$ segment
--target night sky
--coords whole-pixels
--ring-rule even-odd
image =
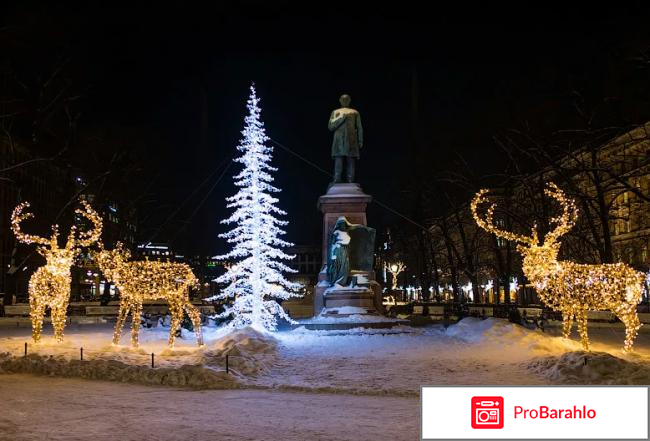
[[[331,136],[325,124],[341,93],[348,93],[362,117],[365,138],[358,178],[365,191],[397,210],[408,214],[414,174],[429,177],[454,166],[457,155],[462,155],[478,173],[499,172],[503,160],[491,138],[509,128],[527,126],[542,133],[578,124],[572,109],[575,89],[591,104],[613,95],[626,102],[628,77],[638,75],[631,60],[650,48],[648,15],[641,1],[601,10],[593,2],[581,4],[553,3],[472,6],[463,2],[454,7],[432,2],[428,8],[402,1],[385,8],[343,1],[297,6],[281,2],[239,2],[239,6],[148,3],[121,7],[110,1],[109,6],[21,3],[3,6],[1,30],[12,38],[12,64],[26,68],[45,58],[69,57],[67,68],[81,90],[83,113],[79,124],[89,127],[115,124],[148,134],[147,172],[157,177],[152,191],[159,208],[148,215],[148,232],[155,231],[191,192],[233,154],[242,127],[249,84],[254,81],[261,99],[268,136],[329,171],[332,167],[329,155]],[[274,156],[282,206],[290,213],[289,241],[317,245],[321,226],[315,201],[327,189],[328,177],[278,147]],[[233,193],[232,167],[198,210],[194,211],[221,172],[216,173],[159,232],[155,240],[174,240],[178,248],[210,254],[221,249],[219,220],[226,216],[224,197]],[[399,225],[403,221],[375,204],[369,209],[370,226]],[[648,119],[644,106],[623,104],[628,121]],[[190,225],[182,224],[194,213]]]

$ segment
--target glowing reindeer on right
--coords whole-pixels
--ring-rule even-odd
[[[638,304],[641,300],[645,275],[623,263],[592,265],[556,260],[561,244],[558,239],[569,231],[575,224],[578,214],[574,201],[566,196],[564,192],[551,182],[545,190],[545,194],[558,202],[562,209],[561,214],[550,221],[554,228],[544,236],[543,242],[540,246],[535,226],[530,237],[524,236],[501,230],[494,223],[494,212],[497,204],[489,205],[483,218],[478,214],[479,206],[487,201],[486,195],[488,191],[484,189],[478,192],[471,203],[471,208],[474,219],[481,228],[499,237],[519,244],[517,248],[523,257],[523,271],[528,280],[535,286],[542,301],[548,306],[563,313],[563,335],[567,339],[571,332],[573,318],[577,321],[583,348],[589,351],[589,341],[587,327],[587,310],[611,310],[626,326],[625,351],[631,350],[635,338],[641,325],[636,310]]]

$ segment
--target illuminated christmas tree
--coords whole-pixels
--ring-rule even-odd
[[[242,154],[233,161],[243,164],[243,170],[234,177],[235,185],[241,189],[234,196],[227,198],[229,208],[234,208],[235,212],[221,223],[237,225],[231,230],[219,236],[233,245],[232,251],[217,258],[231,263],[225,274],[215,280],[219,283],[228,283],[227,287],[212,299],[234,299],[219,317],[233,317],[229,325],[238,328],[252,326],[259,330],[275,330],[278,317],[293,322],[276,301],[301,296],[298,292],[302,285],[286,280],[282,273],[295,272],[282,262],[294,258],[281,250],[293,244],[281,239],[285,233],[281,228],[289,222],[276,218],[287,214],[276,206],[278,199],[271,194],[281,191],[272,185],[273,179],[271,173],[278,170],[270,165],[273,149],[266,144],[268,138],[265,133],[264,125],[260,118],[259,99],[256,95],[255,89],[252,85],[247,107],[249,111],[242,133],[243,137],[237,148]]]

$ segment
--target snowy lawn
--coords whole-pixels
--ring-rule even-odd
[[[15,441],[58,440],[77,441],[131,441],[154,440],[176,441],[229,440],[280,440],[293,441],[316,440],[414,440],[419,438],[419,421],[418,400],[413,398],[313,394],[250,390],[191,390],[166,387],[150,387],[138,385],[14,374],[0,376],[0,439]]]
[[[43,343],[28,345],[29,357],[23,357],[24,342],[29,341],[29,328],[0,328],[0,373],[27,373],[208,389],[251,388],[301,392],[417,397],[421,385],[450,384],[650,384],[650,334],[640,333],[633,354],[622,353],[624,334],[623,328],[590,329],[594,353],[582,353],[576,335],[569,342],[556,335],[558,328],[546,333],[529,330],[498,319],[483,320],[468,318],[446,329],[441,326],[422,328],[401,327],[384,330],[310,331],[303,328],[265,336],[249,329],[227,335],[223,329],[205,328],[206,347],[197,348],[192,333],[184,333],[173,351],[166,348],[166,328],[143,329],[140,334],[141,348],[110,345],[112,329],[109,325],[75,325],[67,327],[64,344],[54,342],[48,327]],[[230,353],[230,374],[225,373],[225,353]],[[152,351],[155,355],[156,370],[150,368]],[[82,345],[84,349],[84,362],[79,361]],[[129,335],[125,332],[122,342],[128,342]]]

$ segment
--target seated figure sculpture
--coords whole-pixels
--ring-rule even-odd
[[[339,217],[329,237],[327,261],[327,273],[329,285],[335,288],[342,288],[349,287],[352,281],[351,273],[356,272],[372,271],[375,234],[375,229],[358,224],[352,224],[344,217]]]

